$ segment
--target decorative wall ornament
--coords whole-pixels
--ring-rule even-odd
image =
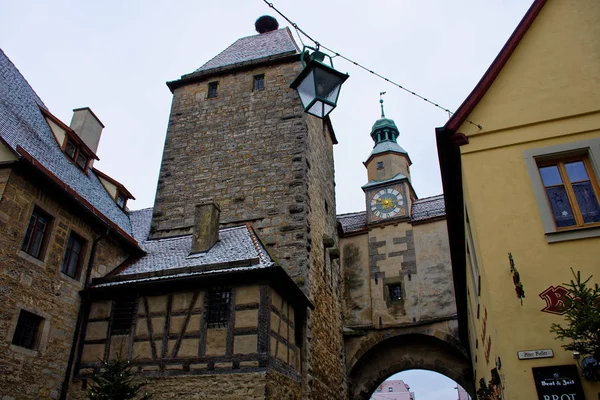
[[[512,275],[513,282],[515,286],[515,290],[517,297],[521,301],[521,305],[523,305],[523,298],[525,298],[525,294],[523,286],[520,279],[520,274],[516,268],[512,254],[509,251],[508,255],[510,264],[510,271]]]
[[[570,297],[568,289],[560,285],[556,286],[551,286],[539,294],[539,296],[546,301],[546,306],[540,311],[558,315],[564,315],[567,311],[566,305]]]

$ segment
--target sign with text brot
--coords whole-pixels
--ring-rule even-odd
[[[532,370],[539,400],[583,400],[585,399],[576,365],[562,365],[560,366],[555,366],[532,368]]]

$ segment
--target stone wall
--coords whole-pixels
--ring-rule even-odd
[[[153,393],[152,400],[265,400],[266,372],[256,372],[254,373],[234,373],[198,376],[180,376],[156,378],[147,388],[148,393]],[[71,400],[86,400],[85,392],[80,385],[71,391]],[[286,399],[289,397],[280,397],[280,399]]]
[[[303,373],[305,395],[313,399],[322,399],[345,398],[347,385],[344,358],[341,311],[341,275],[339,266],[337,224],[335,212],[334,177],[332,143],[327,124],[311,116],[308,121],[309,132],[308,147],[306,154],[306,182],[308,194],[308,243],[310,268],[309,275],[309,294],[316,308],[308,313],[306,332],[305,351],[306,356]]]
[[[341,239],[341,256],[344,263],[345,307],[344,313],[346,326],[356,328],[374,327],[378,328],[393,327],[402,324],[420,323],[439,318],[453,317],[456,313],[449,248],[445,220],[435,220],[429,222],[413,225],[407,222],[402,222],[375,227],[367,232]],[[402,289],[402,300],[390,300],[389,285],[400,284]]]
[[[5,186],[0,202],[0,312],[0,397],[10,399],[36,399],[57,398],[60,392],[71,348],[80,302],[79,292],[83,286],[93,240],[105,233],[106,230],[78,212],[78,208],[60,193],[52,192],[48,185],[35,176],[14,168],[1,170],[0,178]],[[48,229],[49,236],[42,256],[38,259],[20,250],[34,206],[53,217]],[[21,309],[42,317],[33,349],[13,345],[12,340]],[[81,273],[74,279],[60,272],[69,235],[72,230],[87,241],[81,260]],[[111,239],[100,241],[92,276],[103,274],[119,265],[126,258],[126,253]]]
[[[301,69],[301,63],[295,62],[282,64],[215,77],[178,88],[174,91],[171,111],[153,214],[151,237],[162,237],[192,232],[195,205],[212,199],[220,204],[222,224],[244,221],[253,221],[253,225],[278,262],[300,281],[304,278],[307,267],[306,254],[307,239],[306,213],[308,204],[306,180],[306,157],[308,135],[305,117],[297,95],[289,86]],[[253,75],[265,74],[265,89],[258,91],[252,91]],[[208,82],[218,81],[218,97],[207,99]]]

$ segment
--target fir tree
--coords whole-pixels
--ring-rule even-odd
[[[576,351],[583,355],[590,355],[600,361],[600,286],[596,283],[594,287],[588,287],[588,283],[593,276],[588,277],[585,281],[582,281],[579,270],[576,274],[572,271],[575,279],[563,285],[567,286],[569,297],[565,303],[565,318],[567,325],[563,327],[561,324],[552,324],[551,331],[556,334],[556,338],[562,340],[569,339],[569,343],[562,345],[566,350]]]
[[[145,386],[148,382],[135,383],[131,371],[133,366],[129,360],[121,360],[117,353],[117,359],[108,361],[102,361],[102,368],[100,374],[94,374],[87,393],[90,400],[124,400],[135,399],[141,388]],[[146,393],[138,400],[149,400],[153,395]]]

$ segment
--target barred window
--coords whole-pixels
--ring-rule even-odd
[[[111,330],[111,336],[118,335],[127,335],[131,333],[133,318],[136,312],[136,300],[134,296],[123,298],[113,301],[113,308]]]
[[[30,349],[35,349],[38,343],[38,340],[40,328],[44,319],[41,317],[25,310],[21,310],[19,316],[17,324],[12,341],[12,344],[18,346]]]
[[[230,307],[231,289],[220,289],[208,291],[207,304],[208,309],[207,314],[207,328],[216,328],[225,327],[229,321],[230,313]]]

